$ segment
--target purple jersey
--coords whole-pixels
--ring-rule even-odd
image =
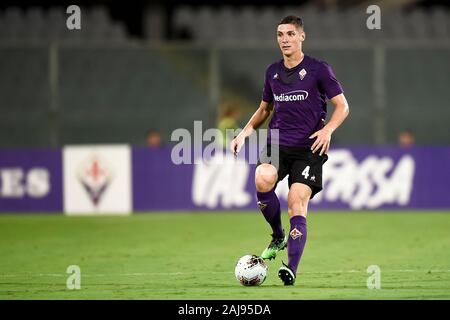
[[[327,111],[327,107],[326,98],[330,99],[339,94],[343,93],[343,89],[337,80],[331,68],[326,62],[304,55],[302,62],[294,68],[289,69],[284,66],[283,60],[274,63],[269,66],[266,71],[264,88],[262,100],[274,104],[274,114],[269,124],[269,129],[277,129],[279,130],[279,144],[283,146],[294,147],[301,147],[310,148],[315,139],[309,139],[310,135],[324,127]],[[268,143],[271,141],[269,130]]]

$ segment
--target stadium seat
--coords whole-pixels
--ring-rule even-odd
[[[255,26],[256,28],[255,35],[258,40],[268,41],[266,42],[273,41],[276,37],[276,31],[275,27],[280,20],[280,16],[275,8],[271,7],[263,7],[257,14]]]
[[[108,30],[112,27],[112,23],[109,19],[108,13],[106,8],[102,6],[97,7],[89,8],[82,18],[82,30],[81,34],[84,40],[97,41],[108,41]]]
[[[408,34],[408,38],[413,39],[429,39],[431,35],[429,28],[429,20],[424,10],[419,9],[415,9],[406,15],[406,29],[409,30]]]
[[[450,38],[450,12],[445,10],[444,8],[438,7],[433,7],[430,12],[427,20],[430,26],[430,38],[441,39]]]
[[[320,11],[314,6],[305,6],[300,8],[299,9],[299,16],[303,19],[306,36],[306,38],[309,42],[311,40],[314,41],[320,39],[321,33],[321,22],[323,18]]]
[[[67,29],[66,26],[66,19],[63,14],[65,11],[63,7],[52,7],[47,11],[45,19],[47,21],[46,28],[46,34],[43,36],[50,41],[52,41],[60,39]]]
[[[341,12],[340,13],[339,21],[341,21],[342,29],[341,37],[344,37],[351,40],[363,40],[368,38],[366,37],[373,36],[374,32],[369,32],[366,23],[367,16],[362,12],[366,12],[361,9],[354,9],[350,8]],[[380,32],[375,32],[376,33]]]
[[[214,42],[216,38],[221,36],[216,33],[216,26],[217,22],[214,16],[213,8],[206,6],[202,6],[196,13],[195,19],[193,25],[193,30],[196,37],[199,41],[204,42]]]
[[[38,41],[42,39],[42,37],[46,30],[46,27],[44,18],[44,14],[42,8],[38,7],[34,7],[27,10],[25,14],[24,24],[28,26],[34,26],[28,30],[26,34],[24,34],[24,38],[33,41]]]
[[[236,14],[235,18],[235,22],[238,26],[237,30],[236,39],[242,43],[247,43],[254,42],[258,40],[257,36],[258,32],[256,23],[257,17],[256,9],[254,7],[246,6],[239,9]]]
[[[3,15],[3,19],[2,34],[5,40],[15,40],[20,39],[23,33],[22,32],[26,30],[26,26],[24,24],[22,12],[20,8],[16,7],[8,7],[5,11]]]
[[[409,30],[406,29],[406,18],[404,13],[399,11],[392,11],[394,12],[389,12],[383,15],[382,21],[382,25],[383,35],[385,39],[392,40],[404,40],[408,38],[408,34]]]
[[[218,37],[215,39],[219,42],[223,43],[236,42],[236,37],[239,28],[235,22],[235,13],[231,6],[221,6],[218,10],[216,18],[217,20],[217,27]]]

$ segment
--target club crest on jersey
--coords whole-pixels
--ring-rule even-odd
[[[294,240],[295,240],[303,235],[297,228],[294,228],[290,233],[291,238]]]
[[[273,77],[273,79],[278,79],[278,73],[276,73]]]
[[[303,69],[299,71],[300,80],[303,80],[307,73],[305,69],[303,67]]]

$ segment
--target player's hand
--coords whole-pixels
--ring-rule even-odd
[[[232,140],[230,144],[230,148],[235,157],[237,154],[240,150],[244,144],[245,140],[245,136],[244,138],[238,135],[237,137]]]
[[[331,138],[332,131],[328,128],[324,128],[316,132],[309,137],[311,139],[316,138],[316,139],[311,147],[312,152],[314,153],[320,150],[320,155],[326,154],[328,151],[330,146]]]

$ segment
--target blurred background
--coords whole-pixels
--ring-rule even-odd
[[[272,2],[222,2],[216,6],[207,2],[151,1],[142,0],[129,2],[101,0],[97,1],[77,1],[78,14],[70,5],[57,1],[16,3],[4,0],[0,5],[0,211],[86,212],[99,213],[169,210],[240,209],[255,211],[253,163],[179,166],[173,158],[171,135],[177,128],[183,128],[195,139],[194,121],[201,121],[201,134],[210,128],[229,129],[243,128],[260,103],[265,71],[268,65],[281,58],[276,39],[276,26],[285,15],[298,15],[304,19],[306,36],[303,49],[308,54],[328,62],[342,84],[351,109],[350,117],[333,135],[330,159],[324,166],[324,191],[312,203],[321,209],[361,209],[450,208],[448,189],[450,150],[450,111],[447,94],[450,87],[450,4],[445,1],[361,1],[341,0],[288,1],[276,5]],[[371,5],[380,7],[380,29],[368,29],[368,22],[374,21]],[[283,206],[287,206],[287,184],[277,187]],[[184,153],[192,165],[191,149]]]
[[[0,299],[312,299],[450,299],[450,100],[450,1],[398,0],[370,0],[222,1],[216,5],[208,1],[143,0],[131,1],[17,1],[1,0],[0,11]],[[229,155],[220,161],[193,163],[196,146],[177,154],[170,135],[178,128],[186,128],[183,132],[195,136],[194,121],[202,121],[201,134],[209,128],[242,128],[260,104],[266,67],[281,57],[276,38],[277,24],[286,15],[298,15],[304,19],[306,38],[303,47],[304,53],[329,62],[342,85],[351,110],[349,117],[334,134],[323,172],[323,191],[311,200],[308,217],[308,247],[302,259],[299,284],[294,290],[282,287],[276,276],[281,260],[287,261],[286,251],[271,264],[265,290],[243,290],[232,275],[238,257],[248,253],[259,254],[268,243],[271,230],[258,209],[254,181],[255,157],[251,163],[248,142],[237,158]],[[286,178],[276,187],[282,210],[283,225],[289,229],[287,210],[288,184]],[[368,266],[382,267],[382,290],[368,290]],[[381,29],[368,30],[367,22],[373,14],[366,11],[371,4],[381,8]],[[77,24],[69,5],[80,7],[80,29],[69,30],[67,25]],[[82,270],[81,290],[72,290],[70,279],[79,284],[74,270]],[[175,163],[173,153],[187,158],[187,164]]]
[[[98,143],[159,144],[169,143],[171,132],[177,128],[193,128],[193,120],[203,120],[203,128],[217,127],[225,116],[235,114],[236,126],[242,127],[257,107],[261,97],[265,68],[280,56],[275,33],[277,22],[288,14],[300,15],[304,20],[307,39],[303,47],[306,53],[328,61],[343,85],[351,110],[351,119],[334,134],[334,144],[448,144],[450,140],[448,93],[450,86],[450,9],[448,1],[421,1],[413,0],[379,1],[337,0],[288,1],[278,4],[267,1],[231,2],[223,1],[218,5],[207,2],[147,1],[104,1],[76,1],[81,10],[81,30],[69,30],[66,26],[68,4],[63,6],[60,1],[22,2],[2,1],[0,5],[0,147],[58,147],[68,144]],[[381,7],[381,30],[369,30],[365,23],[370,16],[365,9],[373,3]]]

